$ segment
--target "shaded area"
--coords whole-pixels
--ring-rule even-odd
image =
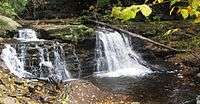
[[[187,102],[191,102],[187,104],[192,104],[196,102],[196,97],[199,93],[198,85],[194,85],[192,86],[189,84],[183,84],[183,82],[179,79],[178,79],[176,75],[168,73],[153,73],[155,74],[150,74],[144,77],[139,78],[129,77],[109,78],[90,78],[91,81],[102,88],[103,89],[111,90],[112,92],[117,93],[126,94],[133,97],[133,100],[136,101],[141,102],[141,104],[181,104]]]

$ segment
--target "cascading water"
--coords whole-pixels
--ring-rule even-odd
[[[21,62],[17,56],[16,50],[8,44],[5,44],[5,48],[3,49],[1,54],[1,58],[5,63],[5,65],[9,68],[10,72],[21,78],[26,76],[28,75],[32,75],[32,74],[24,70],[24,66],[23,62]]]
[[[130,76],[141,76],[151,72],[151,70],[141,64],[143,62],[141,58],[133,51],[131,45],[130,45],[128,37],[123,34],[121,34],[118,32],[110,30],[103,29],[99,29],[101,30],[97,31],[96,49],[97,53],[97,69],[99,73],[98,75],[101,76],[111,77]]]
[[[24,30],[19,30],[19,35],[17,39],[19,41],[16,46],[15,48],[8,44],[5,45],[5,47],[2,52],[1,57],[4,62],[11,72],[20,78],[30,76],[28,77],[47,78],[54,78],[56,81],[67,80],[71,78],[71,76],[67,69],[65,62],[64,50],[62,49],[62,45],[58,43],[52,42],[47,42],[48,44],[44,43],[47,41],[40,39],[38,39],[34,30],[30,29],[22,29]]]

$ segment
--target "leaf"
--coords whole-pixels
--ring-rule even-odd
[[[170,15],[172,15],[173,10],[174,12],[175,7],[171,7],[173,8],[170,10]]]
[[[131,19],[136,17],[137,10],[134,9],[130,7],[125,8],[124,10],[122,10],[121,14],[120,19],[127,20]]]
[[[180,0],[170,0],[170,4],[171,6],[178,2],[180,2]]]
[[[192,0],[191,5],[193,9],[198,9],[200,2],[200,0]]]
[[[151,8],[147,5],[145,4],[144,4],[140,6],[140,9],[142,13],[145,17],[149,16],[152,12]]]
[[[119,18],[121,14],[122,7],[113,7],[112,10],[111,16],[114,17]]]
[[[175,29],[171,29],[166,32],[166,33],[162,36],[168,39],[169,40],[172,34],[175,32],[179,31],[179,29],[177,28]]]
[[[189,14],[187,9],[181,9],[181,14],[184,19],[188,18]]]
[[[160,3],[161,3],[165,0],[157,0],[159,4]]]

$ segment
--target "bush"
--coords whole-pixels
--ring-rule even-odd
[[[17,15],[17,13],[21,12],[25,7],[27,3],[27,0],[1,0],[0,3],[0,14],[5,15],[11,17],[13,17]]]

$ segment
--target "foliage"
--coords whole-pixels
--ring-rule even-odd
[[[12,17],[12,16],[16,16],[17,14],[17,13],[21,12],[24,8],[27,2],[27,0],[1,0],[0,3],[0,14],[1,14]]]
[[[187,19],[189,16],[194,17],[195,17],[195,21],[193,22],[198,23],[200,23],[200,0],[188,0],[189,5],[186,7],[180,7],[179,11],[177,12],[181,12],[180,13],[184,19]]]
[[[152,11],[150,7],[148,5],[144,4],[140,5],[133,5],[129,7],[124,8],[124,9],[121,7],[113,7],[112,12],[112,17],[114,17],[124,20],[129,20],[135,18],[137,13],[140,12],[146,17],[150,15]]]
[[[137,13],[140,12],[146,17],[150,16],[152,12],[151,6],[155,5],[156,4],[163,3],[167,2],[170,3],[170,8],[171,10],[169,14],[171,15],[174,10],[177,10],[174,8],[178,8],[178,9],[179,10],[175,12],[183,17],[183,19],[187,19],[187,18],[191,17],[195,18],[195,23],[200,23],[200,0],[189,0],[187,1],[189,5],[185,7],[186,6],[176,5],[175,4],[182,1],[180,0],[155,0],[151,3],[147,4],[148,0],[147,0],[141,5],[132,5],[128,7],[116,7],[118,6],[113,7],[112,11],[111,16],[122,20],[128,20],[133,19],[135,18]],[[183,1],[185,0],[181,0]]]
[[[109,4],[110,0],[97,0],[97,3],[98,7],[102,7],[108,4]]]

